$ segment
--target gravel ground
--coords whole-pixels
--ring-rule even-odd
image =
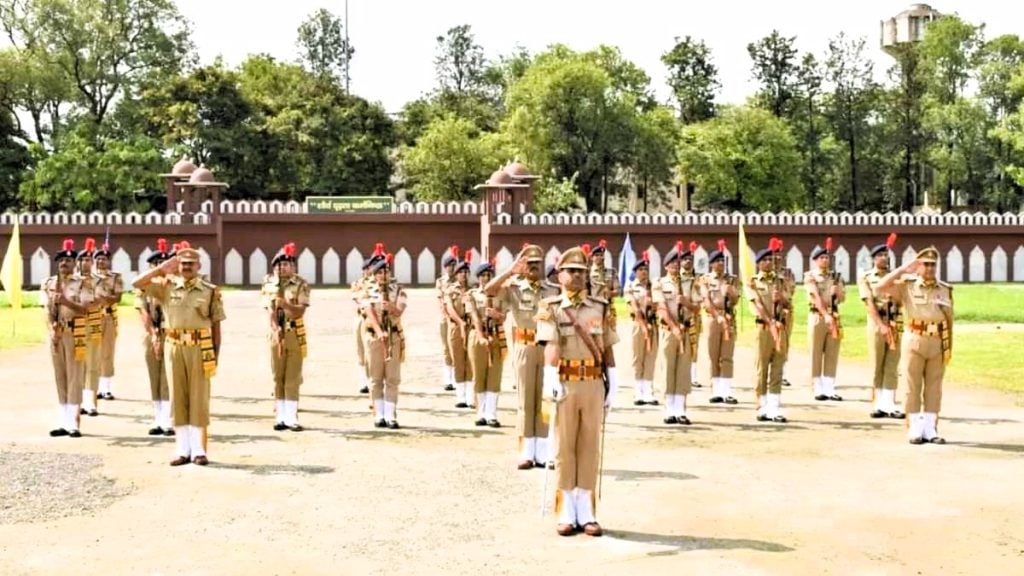
[[[56,452],[29,452],[0,450],[0,524],[12,524],[42,522],[73,516],[92,514],[105,509],[118,499],[130,494],[133,489],[118,484],[114,479],[98,474],[97,469],[102,465],[102,458],[92,455]]]

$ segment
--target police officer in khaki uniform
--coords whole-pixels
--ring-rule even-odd
[[[692,337],[691,327],[699,313],[701,301],[699,287],[695,277],[684,278],[680,273],[681,261],[690,252],[684,248],[682,242],[677,242],[674,248],[667,253],[664,262],[666,273],[654,284],[652,298],[660,323],[661,333],[655,370],[655,380],[665,390],[666,406],[666,416],[663,423],[690,425],[691,421],[686,414],[687,397],[692,390],[691,369],[696,349],[696,338]]]
[[[645,250],[632,269],[634,277],[625,288],[625,298],[631,310],[630,314],[633,323],[632,332],[632,364],[635,384],[634,397],[634,405],[659,405],[653,394],[653,383],[659,340],[657,314],[652,298],[653,287],[649,275],[649,259],[648,254]]]
[[[390,275],[393,264],[393,255],[389,253],[382,259],[375,261],[371,269],[374,280],[365,287],[360,305],[366,312],[366,321],[364,325],[364,337],[372,384],[371,395],[375,417],[374,425],[379,428],[400,429],[397,419],[397,406],[401,381],[401,363],[404,359],[405,345],[401,319],[407,305],[407,297],[402,287],[391,279]]]
[[[221,342],[221,322],[226,318],[220,291],[214,284],[204,281],[200,276],[200,254],[186,242],[181,242],[175,256],[143,274],[133,282],[133,287],[154,298],[161,306],[166,316],[165,335],[173,383],[172,388],[177,457],[169,463],[176,467],[190,462],[203,466],[208,465],[206,432],[210,421],[210,380],[215,373]]]
[[[819,247],[812,251],[811,258],[817,269],[806,271],[804,278],[804,285],[808,295],[809,310],[808,323],[808,338],[810,346],[812,380],[815,400],[822,401],[828,400],[841,401],[842,397],[836,393],[835,382],[842,332],[839,306],[845,299],[845,288],[841,277],[830,268],[831,255],[830,251],[831,239],[827,239],[825,247]]]
[[[558,269],[553,265],[546,266],[545,279],[542,285],[544,291],[548,293],[548,295],[553,296],[561,293],[561,287],[558,281]]]
[[[544,395],[556,402],[557,458],[557,490],[555,498],[558,534],[568,536],[580,531],[592,536],[601,536],[603,531],[595,516],[601,445],[605,413],[610,408],[618,388],[613,349],[619,338],[609,322],[608,301],[588,295],[586,290],[587,258],[581,248],[571,248],[562,254],[558,263],[563,291],[561,295],[543,299],[538,312],[537,340],[544,343]],[[603,383],[606,377],[608,390]]]
[[[619,283],[615,270],[606,267],[607,240],[601,239],[598,243],[589,253],[589,291],[592,296],[604,299],[610,302],[619,292]],[[585,244],[581,248],[586,254],[590,245]]]
[[[511,318],[513,341],[513,366],[518,395],[518,422],[519,440],[518,469],[523,470],[545,466],[550,458],[548,414],[544,410],[542,393],[543,349],[536,341],[536,315],[545,290],[540,279],[543,251],[538,245],[527,245],[519,253],[513,266],[499,274],[484,286],[484,292],[492,297],[507,310]]]
[[[470,271],[469,252],[464,260],[457,263],[454,269],[454,280],[446,287],[444,302],[448,319],[448,348],[452,357],[456,400],[455,408],[470,408],[474,406],[474,387],[472,369],[469,359],[468,344],[468,335],[472,328],[468,311],[465,304],[465,298],[469,290],[469,277]]]
[[[775,274],[771,249],[764,249],[755,254],[755,262],[759,272],[750,280],[748,296],[759,328],[757,347],[756,376],[756,393],[758,404],[757,420],[784,423],[788,421],[781,411],[781,381],[788,345],[785,338],[787,317],[785,312],[790,304],[788,292],[782,279]]]
[[[435,281],[435,289],[441,314],[440,333],[444,355],[444,363],[442,367],[442,372],[445,391],[456,391],[455,369],[448,339],[449,329],[449,320],[447,308],[445,304],[445,295],[448,288],[454,281],[454,270],[459,261],[459,247],[453,244],[444,255],[441,262],[442,270],[441,277]]]
[[[909,417],[908,436],[911,444],[935,443],[944,445],[945,441],[937,432],[938,414],[941,408],[942,382],[946,365],[951,358],[952,348],[953,314],[952,286],[937,279],[938,250],[934,247],[929,247],[918,252],[916,259],[887,274],[879,283],[877,289],[881,293],[891,296],[904,307],[905,329],[901,344],[900,379],[907,389],[906,410]]]
[[[702,384],[698,380],[698,359],[700,335],[702,330],[702,318],[699,313],[693,316],[691,325],[687,328],[687,335],[693,344],[692,359],[690,366],[690,380],[692,388],[701,388]],[[687,282],[692,282],[699,292],[703,277],[697,274],[694,265],[694,256],[699,247],[697,242],[691,241],[687,249],[683,250],[680,260],[680,277]]]
[[[496,428],[501,426],[497,418],[497,404],[501,388],[501,379],[504,360],[507,352],[507,345],[503,328],[506,313],[502,302],[488,295],[483,289],[494,276],[495,269],[492,263],[485,263],[478,266],[475,272],[478,282],[477,286],[467,292],[464,298],[464,305],[471,318],[472,326],[469,337],[470,361],[473,377],[478,416],[475,425]]]
[[[98,416],[99,385],[103,334],[103,311],[110,302],[112,286],[102,278],[93,273],[95,241],[92,237],[85,240],[83,251],[78,252],[77,269],[76,274],[81,280],[81,288],[84,293],[90,294],[90,303],[86,317],[86,365],[85,388],[83,389],[81,414],[87,414],[92,417]]]
[[[111,270],[111,252],[109,246],[104,244],[102,248],[94,253],[95,275],[98,281],[106,284],[110,297],[105,301],[102,310],[102,335],[100,357],[100,365],[98,387],[98,397],[107,400],[114,400],[112,388],[116,342],[118,330],[118,309],[124,289],[122,274]]]
[[[735,325],[735,307],[739,300],[735,277],[725,272],[725,258],[726,244],[724,240],[719,240],[717,249],[709,254],[709,271],[703,278],[701,285],[701,298],[707,318],[705,332],[710,368],[712,395],[708,402],[713,403],[737,404],[738,400],[732,396],[733,362],[736,332]]]
[[[145,361],[147,368],[154,411],[154,426],[148,430],[148,435],[157,435],[174,436],[170,389],[164,352],[165,332],[165,316],[162,306],[158,301],[141,290],[135,290],[134,306],[139,312],[145,335],[143,343]],[[157,250],[146,259],[151,269],[155,268],[173,256],[168,251],[167,240],[160,237],[157,241]]]
[[[52,437],[70,436],[75,438],[82,437],[79,428],[79,405],[81,401],[86,369],[86,319],[93,295],[91,291],[83,290],[83,279],[74,274],[75,262],[78,254],[74,249],[74,240],[64,239],[62,250],[55,255],[57,274],[48,278],[42,287],[47,297],[47,317],[50,340],[51,354],[59,405],[59,426],[48,433]]]
[[[780,238],[772,237],[769,244],[769,249],[771,250],[775,273],[780,280],[790,303],[789,307],[782,310],[785,322],[783,336],[786,343],[786,356],[785,360],[788,364],[788,356],[793,332],[796,323],[793,319],[791,304],[796,292],[797,284],[793,271],[786,265],[783,253],[783,242]],[[787,387],[792,385],[785,375],[785,363],[781,379],[782,385]]]
[[[889,253],[895,245],[896,235],[891,233],[886,243],[874,246],[870,252],[874,262],[874,268],[862,274],[858,280],[858,293],[865,305],[868,317],[867,328],[867,338],[869,358],[873,369],[873,384],[874,410],[869,414],[873,418],[889,418],[904,419],[906,414],[897,409],[895,398],[897,383],[897,371],[900,355],[900,341],[903,325],[901,306],[889,295],[878,292],[878,286],[883,277],[889,272]]]
[[[287,243],[271,262],[274,273],[268,276],[262,288],[263,307],[269,312],[271,369],[275,387],[276,413],[277,421],[273,428],[278,431],[288,430],[297,432],[303,430],[297,417],[300,386],[303,380],[303,363],[307,353],[307,336],[304,321],[304,315],[310,300],[310,289],[308,283],[295,272],[296,258],[296,247],[294,243]]]
[[[356,310],[354,331],[356,344],[356,350],[360,371],[359,375],[360,383],[360,394],[369,394],[369,375],[363,336],[363,323],[365,319],[365,312],[359,305],[364,287],[368,283],[372,281],[372,276],[370,272],[370,268],[376,260],[384,258],[385,251],[383,243],[377,243],[371,256],[365,259],[362,265],[361,276],[350,287],[350,293],[353,300],[356,304]]]

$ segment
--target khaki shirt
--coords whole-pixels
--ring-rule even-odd
[[[404,309],[407,301],[407,297],[402,287],[395,282],[388,282],[386,288],[382,288],[378,282],[374,281],[369,281],[364,286],[359,303],[361,309],[367,310],[372,309],[375,313],[379,322],[384,320],[383,302],[385,298],[390,302]],[[398,319],[391,317],[392,325],[397,328],[400,323]]]
[[[862,274],[858,280],[858,293],[861,300],[867,302],[871,302],[885,320],[890,313],[890,303],[892,309],[891,314],[894,316],[900,314],[899,306],[891,296],[880,292],[877,288],[882,278],[889,273],[886,271],[881,271],[876,268]]]
[[[143,290],[137,289],[133,291],[134,297],[134,308],[140,311],[145,311],[150,318],[153,328],[164,328],[164,316],[162,308],[159,302],[153,297],[149,295]]]
[[[824,272],[819,269],[805,272],[804,279],[804,286],[809,297],[813,294],[817,293],[822,303],[826,310],[830,310],[832,303],[831,290],[833,286],[837,286],[841,293],[844,288],[844,284],[841,277],[827,272]],[[809,298],[808,301],[811,311],[817,312],[817,308],[814,307],[813,303]],[[838,299],[836,305],[838,308]]]
[[[514,327],[524,330],[535,330],[537,326],[536,319],[540,302],[545,298],[544,289],[540,282],[532,284],[525,278],[512,279],[502,286],[494,300],[501,302],[504,309],[510,313]]]
[[[439,301],[444,299],[447,289],[452,282],[452,278],[451,278],[446,274],[442,274],[442,276],[435,281],[435,288],[437,295]]]
[[[560,349],[560,361],[585,360],[596,360],[582,339],[577,334],[576,325],[589,334],[598,348],[603,353],[605,349],[614,346],[619,340],[617,334],[608,322],[608,316],[605,310],[609,305],[607,301],[589,296],[582,297],[578,303],[574,303],[565,293],[561,295],[545,299],[540,303],[537,315],[537,341],[558,342]],[[570,309],[576,320],[575,325],[567,312]]]
[[[213,324],[226,319],[220,291],[215,285],[197,277],[187,281],[182,276],[170,276],[156,279],[144,289],[145,294],[154,298],[161,305],[166,318],[165,328],[175,330],[194,330],[211,328]]]
[[[467,313],[472,317],[475,311],[476,316],[479,320],[482,328],[488,328],[488,321],[491,329],[500,329],[503,322],[487,316],[487,307],[493,308],[504,315],[506,311],[504,302],[496,297],[488,298],[482,287],[476,287],[466,292],[464,299],[464,305]]]
[[[617,276],[613,269],[608,269],[603,266],[598,265],[596,266],[592,265],[589,270],[590,287],[590,295],[610,301],[614,296],[618,294],[619,286]]]
[[[94,290],[86,288],[80,276],[74,275],[63,277],[61,284],[61,291],[66,299],[70,300],[85,306],[89,306],[95,298]],[[66,321],[71,321],[78,315],[70,308],[66,306],[60,306],[59,320]],[[43,286],[48,295],[53,294],[57,292],[57,276],[51,276],[45,281]],[[53,297],[48,298],[48,309],[51,310],[49,318],[53,319]]]
[[[756,318],[760,319],[757,312],[757,308],[752,304],[758,299],[767,312],[770,318],[777,321],[786,322],[785,303],[774,303],[775,294],[779,294],[784,298],[788,297],[784,279],[773,273],[766,273],[758,272],[751,280],[749,286],[751,290],[748,298],[751,303],[751,307]]]
[[[469,313],[466,307],[464,299],[469,291],[468,287],[464,288],[457,282],[453,282],[446,287],[444,297],[446,302],[451,304],[458,316],[466,320]]]
[[[310,306],[310,286],[300,275],[294,274],[285,281],[283,292],[283,297],[289,303],[295,305]],[[261,301],[264,308],[270,311],[273,307],[273,302],[278,295],[279,278],[275,273],[265,276],[261,292]],[[294,318],[285,310],[285,318],[289,320]]]
[[[941,322],[946,320],[944,308],[952,318],[952,286],[941,281],[927,282],[922,278],[913,276],[896,281],[895,299],[903,305],[905,315],[908,321],[929,322]]]
[[[636,279],[627,283],[625,290],[625,299],[630,305],[630,314],[635,315],[633,305],[634,301],[644,313],[644,317],[649,323],[653,323],[656,317],[652,299],[653,285],[649,280],[643,283]]]
[[[685,278],[681,275],[675,280],[670,274],[659,278],[653,287],[652,296],[652,301],[657,308],[664,304],[667,308],[672,318],[682,327],[687,326],[692,313],[686,306],[690,304],[699,302],[700,296],[698,281],[693,277]],[[685,303],[684,298],[690,301]]]
[[[105,289],[109,295],[117,299],[119,303],[124,290],[124,286],[122,274],[111,271],[105,272],[94,272],[93,275],[98,279],[106,284]],[[114,303],[112,306],[116,307],[118,303]]]
[[[701,286],[701,299],[706,299],[717,312],[733,314],[739,297],[736,287],[736,277],[728,274],[717,275],[713,272],[709,272],[702,277]]]

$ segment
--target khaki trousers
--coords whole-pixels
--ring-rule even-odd
[[[564,381],[565,397],[557,405],[557,443],[556,470],[558,474],[558,489],[563,490],[570,490],[577,487],[589,490],[595,490],[597,486],[601,430],[604,416],[604,388],[601,380]]]
[[[98,390],[98,385],[100,374],[101,354],[102,340],[94,340],[90,337],[87,337],[86,350],[86,371],[85,390],[91,392],[95,396]]]
[[[371,381],[371,400],[383,399],[388,402],[397,403],[401,381],[401,357],[402,349],[401,336],[396,333],[392,333],[389,339],[391,350],[391,360],[386,360],[387,352],[384,340],[375,338],[370,330],[365,330],[364,335],[364,345],[366,350],[369,369],[369,377]]]
[[[100,369],[99,376],[107,378],[114,376],[114,363],[117,333],[117,326],[113,315],[104,315],[102,322],[102,329]]]
[[[465,336],[459,324],[454,322],[450,322],[448,327],[447,338],[448,349],[450,354],[455,373],[454,378],[455,383],[468,382],[473,380]]]
[[[354,325],[354,330],[356,346],[356,352],[359,367],[366,367],[365,349],[363,335],[363,322],[364,320],[361,314],[356,314]]]
[[[524,438],[547,438],[549,426],[543,407],[542,387],[543,381],[543,360],[544,348],[536,345],[517,342],[514,347],[514,359],[517,376],[517,388],[519,404],[518,417],[518,424],[520,436]]]
[[[445,365],[450,367],[453,366],[453,359],[448,339],[449,328],[447,320],[442,320],[440,327],[440,335],[443,348]]]
[[[302,374],[303,360],[299,341],[295,330],[288,330],[284,332],[283,353],[279,353],[279,347],[271,343],[271,367],[275,388],[275,400],[299,401],[299,389],[303,379]]]
[[[64,328],[58,336],[51,341],[51,358],[54,370],[55,380],[59,404],[73,404],[78,406],[81,402],[86,366],[85,362],[75,360],[74,353],[74,340],[71,328]]]
[[[470,336],[470,362],[472,370],[474,385],[474,394],[480,394],[486,392],[500,392],[503,363],[500,344],[496,341],[488,342],[486,338],[481,338],[474,329]]]
[[[156,401],[170,401],[170,391],[165,360],[166,356],[162,348],[158,356],[153,348],[153,342],[154,336],[147,334],[144,339],[144,356],[149,379],[151,394],[151,400]],[[163,340],[164,337],[162,333],[155,337]]]
[[[188,425],[200,427],[208,427],[210,420],[210,381],[203,368],[202,354],[200,346],[168,342],[171,367],[174,422],[175,427]]]
[[[658,349],[659,332],[656,326],[648,326],[650,338],[650,350],[647,349],[647,342],[639,322],[634,321],[632,328],[632,364],[635,381],[645,380],[643,381],[653,380]]]
[[[816,313],[810,313],[808,323],[808,330],[812,367],[812,379],[823,376],[835,378],[836,374],[841,340],[832,337],[824,317]]]
[[[785,334],[781,334],[782,351],[775,351],[775,344],[770,331],[759,324],[758,338],[758,351],[756,365],[757,380],[756,385],[756,396],[761,397],[768,393],[775,394],[781,394],[783,368],[788,352],[788,345]],[[779,328],[784,331],[784,326]]]
[[[896,390],[898,381],[897,372],[901,355],[899,348],[895,350],[890,349],[884,336],[878,333],[873,324],[869,321],[867,329],[868,333],[867,341],[870,364],[873,368],[873,386],[875,390],[881,389]],[[893,336],[898,337],[898,333]]]
[[[929,413],[937,413],[941,410],[942,382],[945,367],[943,360],[941,336],[936,335],[932,336],[915,334],[911,332],[905,332],[902,339],[900,377],[907,391],[905,409],[908,414],[922,411]]]
[[[712,318],[708,318],[705,324],[705,334],[710,362],[710,374],[712,378],[733,378],[733,362],[735,346],[736,331],[730,327],[729,340],[725,339],[727,325],[718,323]]]
[[[687,395],[692,391],[691,372],[692,360],[689,343],[684,347],[680,347],[680,340],[667,329],[661,336],[659,343],[657,366],[655,372],[655,382],[663,388],[666,396],[677,395]],[[688,336],[684,331],[682,339],[687,340]]]

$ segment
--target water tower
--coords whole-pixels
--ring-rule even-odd
[[[930,23],[939,18],[941,14],[929,5],[920,3],[911,5],[908,9],[887,20],[881,22],[881,34],[880,41],[882,49],[892,56],[898,58],[902,48],[907,45],[918,42],[923,39],[925,30]]]

